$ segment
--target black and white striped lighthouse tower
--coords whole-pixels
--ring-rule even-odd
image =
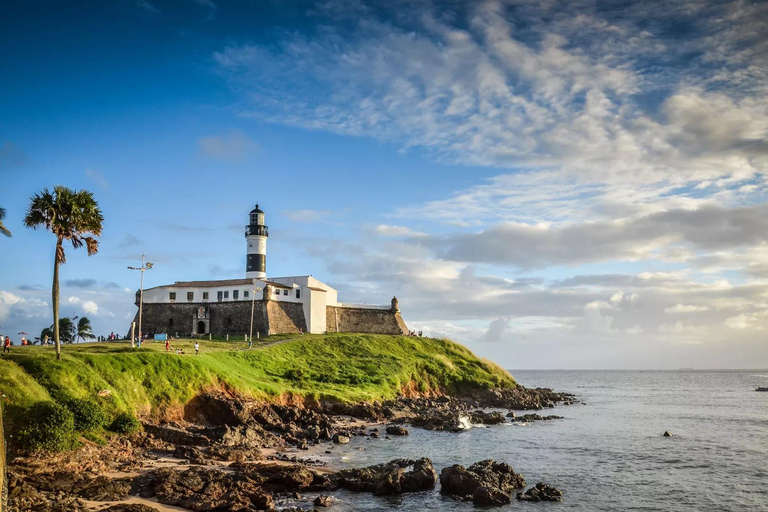
[[[247,253],[246,278],[266,278],[266,249],[268,234],[268,228],[264,223],[264,213],[257,204],[253,210],[249,213],[249,225],[246,226],[245,235],[247,242]]]

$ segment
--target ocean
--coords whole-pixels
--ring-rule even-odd
[[[507,462],[523,475],[530,487],[541,480],[564,491],[564,503],[526,503],[514,501],[505,508],[523,508],[533,510],[634,511],[768,511],[768,394],[753,391],[757,386],[768,386],[768,370],[718,371],[510,371],[526,387],[547,387],[576,394],[586,405],[563,406],[541,412],[566,417],[562,420],[533,422],[527,426],[509,424],[484,428],[478,427],[460,433],[432,432],[411,427],[409,436],[387,439],[353,438],[351,444],[336,448],[325,459],[335,467],[360,467],[400,458],[430,457],[437,471],[452,464],[468,465],[487,458]],[[334,511],[366,510],[371,511],[472,510],[474,506],[439,495],[439,483],[434,491],[391,497],[380,497],[343,491],[332,493],[338,499]],[[662,437],[665,430],[672,431],[673,437]]]

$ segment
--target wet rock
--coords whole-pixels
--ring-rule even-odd
[[[194,468],[183,472],[173,469],[162,469],[154,472],[153,492],[160,503],[177,506],[197,512],[204,512],[218,510],[247,510],[252,507],[261,510],[271,510],[275,508],[272,497],[264,492],[256,483],[242,475],[225,473],[221,471],[198,468]]]
[[[512,490],[525,487],[525,482],[522,475],[516,474],[511,466],[505,463],[499,463],[492,460],[485,460],[474,464],[468,468],[460,465],[454,465],[443,469],[440,474],[441,492],[467,499],[472,498],[476,489],[480,487],[486,487],[509,494]]]
[[[339,434],[334,434],[332,438],[334,444],[346,444],[350,442],[350,437],[345,435]]]
[[[73,487],[72,492],[82,498],[93,501],[119,501],[127,499],[132,485],[127,481],[123,480],[113,479],[104,476],[100,476],[94,479]]]
[[[207,446],[211,441],[211,439],[198,433],[188,432],[187,430],[169,425],[156,425],[145,423],[144,428],[145,432],[157,438],[174,445],[193,446]]]
[[[482,486],[475,489],[473,493],[472,500],[475,505],[488,506],[499,506],[511,503],[510,495],[496,488]]]
[[[340,487],[359,492],[372,492],[377,495],[385,495],[419,491],[432,488],[437,480],[437,475],[430,460],[425,458],[415,460],[405,459],[398,459],[382,464],[357,469],[343,470],[329,477]]]
[[[329,507],[333,505],[333,498],[330,496],[325,495],[321,495],[314,499],[313,504],[314,506],[325,507]]]
[[[386,432],[391,435],[403,436],[408,435],[409,435],[409,431],[405,428],[401,426],[389,426],[386,428]]]
[[[663,435],[665,437],[671,437],[673,434],[669,431],[665,431]]]
[[[312,489],[315,484],[323,481],[321,476],[305,467],[300,465],[262,464],[248,464],[243,468],[243,473],[251,481],[272,492],[292,492]]]
[[[470,415],[470,419],[473,424],[477,424],[492,425],[501,424],[506,422],[504,415],[500,412],[495,411],[491,412],[487,412],[480,410],[476,410],[478,411],[473,411]]]
[[[510,417],[510,421],[515,422],[524,423],[534,421],[546,421],[558,419],[564,419],[560,416],[554,415],[543,416],[535,413],[531,414],[527,414],[515,417]]]
[[[563,494],[560,490],[541,482],[530,488],[523,493],[518,493],[516,497],[518,500],[535,502],[544,501],[563,501]]]

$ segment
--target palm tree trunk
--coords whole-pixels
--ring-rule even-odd
[[[59,327],[59,297],[60,293],[59,286],[59,270],[60,260],[59,253],[63,250],[62,246],[62,242],[59,238],[57,241],[54,266],[52,290],[53,321],[54,335],[54,340],[56,351],[56,357],[59,361],[61,358],[60,330]]]

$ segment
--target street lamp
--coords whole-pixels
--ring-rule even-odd
[[[252,304],[251,317],[250,328],[249,343],[253,344],[252,343],[253,325],[254,316],[255,302],[256,291],[261,291],[261,287],[256,287],[257,279],[254,278],[252,281],[252,288],[251,292],[252,298]]]
[[[142,325],[143,296],[143,275],[144,271],[151,269],[154,265],[150,262],[146,262],[146,258],[144,253],[142,253],[142,263],[141,267],[135,267],[129,266],[126,268],[133,270],[137,270],[141,271],[140,288],[139,331],[140,340],[143,340]],[[134,340],[132,336],[131,342],[131,346],[134,347]]]

